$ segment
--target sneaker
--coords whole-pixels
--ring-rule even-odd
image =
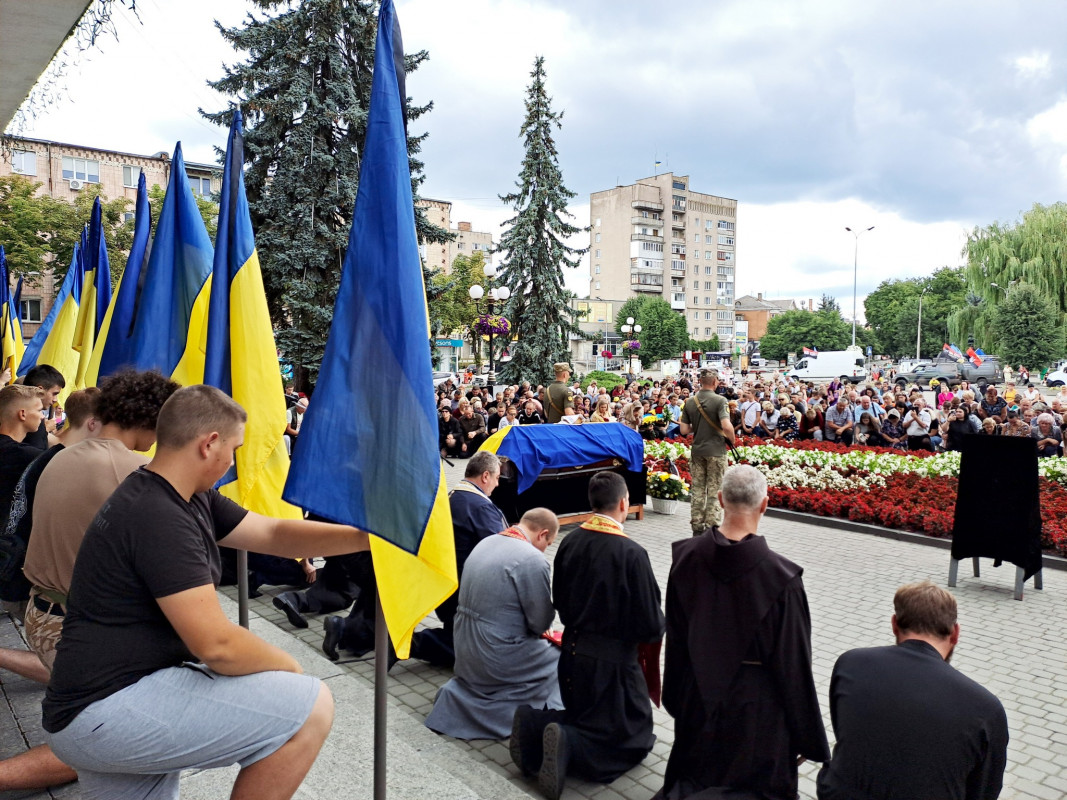
[[[559,723],[551,723],[546,726],[543,735],[543,757],[539,773],[539,786],[542,792],[548,800],[559,800],[564,788],[569,757],[569,753],[565,730]]]
[[[509,750],[512,760],[519,768],[524,776],[531,776],[537,773],[540,768],[542,759],[542,730],[538,727],[534,710],[528,705],[524,705],[517,708],[513,719],[513,725],[509,743]]]

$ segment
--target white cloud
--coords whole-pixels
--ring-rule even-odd
[[[1051,63],[1051,55],[1047,52],[1033,52],[1033,53],[1015,58],[1013,64],[1018,75],[1025,79],[1041,79],[1050,77],[1052,72]]]

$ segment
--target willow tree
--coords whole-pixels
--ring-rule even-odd
[[[500,198],[516,211],[516,216],[506,222],[498,249],[504,254],[500,278],[512,291],[505,310],[516,339],[510,349],[512,357],[503,370],[503,379],[512,384],[526,379],[532,383],[546,383],[553,378],[552,363],[568,359],[570,335],[582,336],[576,322],[576,313],[569,304],[573,294],[564,287],[563,268],[576,268],[585,250],[569,247],[564,240],[584,230],[566,221],[573,216],[567,211],[567,202],[577,196],[564,185],[553,135],[553,130],[561,128],[562,112],[554,112],[545,85],[544,58],[536,57],[525,101],[526,116],[520,130],[526,148],[515,191]]]
[[[1051,302],[1056,315],[1056,326],[1061,329],[1067,316],[1067,204],[1061,202],[1046,206],[1037,203],[1016,223],[994,223],[984,228],[976,227],[969,235],[964,251],[967,261],[964,275],[969,293],[966,303],[949,317],[949,330],[953,339],[962,343],[972,334],[977,345],[989,349],[997,347],[994,315],[1009,289],[1016,284],[1026,283]]]

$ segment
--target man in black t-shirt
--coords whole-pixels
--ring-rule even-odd
[[[6,521],[16,486],[23,472],[33,460],[42,454],[42,450],[25,443],[25,439],[42,424],[43,404],[43,391],[36,386],[10,385],[0,389],[0,520]]]
[[[352,527],[302,520],[274,520],[242,509],[211,488],[232,468],[234,450],[243,443],[245,411],[221,391],[207,386],[189,386],[174,393],[158,414],[156,455],[147,466],[131,474],[107,500],[85,534],[72,577],[62,637],[43,707],[43,726],[55,755],[77,770],[87,794],[97,797],[177,797],[180,770],[241,764],[240,785],[247,796],[269,796],[281,786],[297,788],[313,762],[332,725],[333,705],[329,691],[317,679],[305,677],[293,657],[226,619],[215,592],[221,573],[219,546],[297,557],[310,552],[332,555],[370,549],[367,534]]]
[[[30,369],[23,380],[23,385],[39,387],[43,390],[44,410],[44,417],[35,431],[28,434],[24,442],[43,451],[49,447],[49,435],[56,432],[56,423],[54,415],[54,406],[58,397],[65,385],[65,380],[62,374],[55,368],[47,364],[40,364]]]

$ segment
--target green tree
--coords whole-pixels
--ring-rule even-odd
[[[1017,283],[1027,283],[1051,302],[1055,313],[1054,321],[1062,328],[1067,310],[1067,203],[1060,202],[1047,206],[1036,204],[1015,223],[994,222],[985,228],[976,227],[969,235],[964,251],[968,261],[964,275],[970,297],[949,317],[949,330],[953,338],[962,345],[972,334],[978,346],[991,351],[997,342],[994,320],[997,308],[1005,299],[1005,292]]]
[[[562,112],[553,112],[545,86],[544,58],[536,57],[531,75],[532,81],[526,92],[526,114],[519,136],[524,139],[525,152],[516,186],[518,190],[500,197],[516,211],[516,216],[505,222],[506,228],[500,239],[499,250],[504,254],[500,277],[512,292],[505,310],[517,339],[511,346],[512,358],[502,372],[502,378],[512,384],[526,379],[533,383],[546,383],[552,379],[553,362],[568,359],[570,335],[582,335],[569,302],[571,295],[564,287],[563,267],[576,268],[585,249],[570,248],[564,240],[584,230],[566,221],[571,216],[566,204],[577,195],[565,187],[552,130],[561,128]]]
[[[670,303],[660,298],[652,298],[642,306],[639,321],[643,329],[637,337],[641,345],[638,353],[643,364],[647,364],[664,359],[674,358],[678,356],[688,343],[688,335],[685,317],[670,308]]]
[[[617,312],[615,323],[615,332],[624,336],[622,328],[625,325],[628,318],[633,318],[636,324],[641,324],[641,315],[643,308],[653,299],[647,295],[635,295],[624,302]]]
[[[123,217],[133,204],[125,198],[108,199],[103,195],[99,184],[91,184],[76,195],[73,203],[35,194],[41,184],[20,175],[0,177],[0,241],[4,246],[9,270],[15,275],[54,272],[57,280],[61,281],[70,265],[75,245],[79,241],[83,228],[89,222],[95,197],[101,196],[105,239],[114,283],[121,272],[132,240],[133,222],[126,222]]]
[[[219,205],[211,199],[199,195],[195,195],[197,206],[210,238],[214,242],[217,232]],[[157,211],[161,209],[165,196],[166,188],[154,183],[148,191],[151,207]]]
[[[821,297],[819,305],[817,310],[821,312],[824,311],[830,311],[835,312],[840,315],[841,311],[840,306],[835,297],[824,294]]]
[[[482,339],[475,334],[473,327],[477,317],[476,305],[469,295],[469,290],[472,285],[485,283],[484,256],[481,251],[475,251],[470,256],[460,255],[453,261],[451,275],[437,275],[434,279],[434,283],[442,286],[448,283],[448,288],[441,293],[439,309],[439,326],[433,329],[436,334],[442,336],[455,334],[470,341],[477,365],[480,367],[482,359]],[[495,351],[506,345],[506,339],[502,344],[497,336]]]
[[[714,352],[720,352],[721,345],[720,340],[717,334],[713,334],[711,338],[702,340],[696,340],[690,339],[685,349],[703,353]]]
[[[767,331],[760,340],[760,353],[763,358],[784,361],[789,352],[800,353],[803,347],[814,347],[820,350],[843,350],[851,343],[851,324],[844,321],[838,312],[829,308],[816,312],[791,310],[768,320]],[[860,328],[857,332],[858,343],[862,342]]]
[[[371,0],[305,0],[299,4],[274,0],[252,0],[264,16],[249,15],[241,27],[219,29],[224,39],[247,59],[224,69],[224,76],[210,85],[241,102],[245,120],[246,186],[268,300],[280,348],[295,365],[295,387],[306,390],[314,383],[325,347],[350,230],[368,114],[377,21],[377,4]],[[408,149],[414,195],[422,181],[422,162],[416,158],[425,136],[408,135]],[[450,234],[430,224],[416,204],[416,223],[421,241],[445,241]],[[428,57],[425,51],[405,57],[405,68],[410,73]],[[409,101],[405,110],[408,121],[416,120],[432,106],[415,106]],[[204,114],[218,125],[229,126],[232,110]]]
[[[991,327],[1000,356],[1005,363],[1031,365],[1036,369],[1053,361],[1064,354],[1064,331],[1057,321],[1057,307],[1040,289],[1027,283],[1022,283],[1013,287],[991,313]]]
[[[884,281],[866,297],[864,305],[867,322],[874,335],[874,350],[896,358],[914,355],[918,323],[918,299],[923,294],[921,356],[930,358],[936,355],[948,339],[948,317],[964,303],[966,291],[961,268],[942,267],[928,277]]]

